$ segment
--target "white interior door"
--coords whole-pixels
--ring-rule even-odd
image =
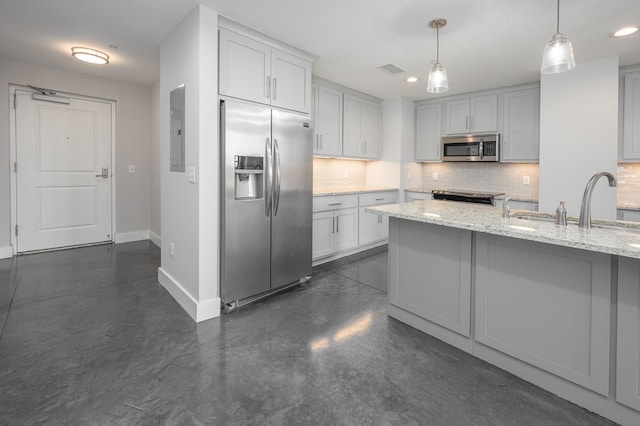
[[[32,99],[32,92],[16,90],[17,225],[17,251],[22,252],[112,241],[112,103],[70,98],[68,104]]]

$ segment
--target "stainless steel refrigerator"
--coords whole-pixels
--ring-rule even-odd
[[[230,310],[308,279],[311,273],[312,227],[312,125],[310,117],[235,100],[224,99],[220,101],[221,160],[223,193],[221,231],[221,298],[226,311]]]

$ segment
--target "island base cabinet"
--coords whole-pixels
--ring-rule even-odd
[[[640,260],[620,257],[619,262],[618,284],[617,359],[617,382],[616,400],[621,403],[636,410],[640,411]]]
[[[611,257],[605,254],[479,233],[476,237],[475,341],[485,345],[605,396],[609,394],[609,369]]]
[[[448,336],[446,331],[452,331],[468,340],[470,332],[471,272],[471,231],[443,227],[391,218],[389,230],[389,315],[396,317],[402,321],[406,321],[408,316],[416,317],[413,326],[434,335],[451,344],[460,347],[460,339],[455,336]]]

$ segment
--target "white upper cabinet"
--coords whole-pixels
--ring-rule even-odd
[[[416,109],[416,148],[415,157],[416,161],[441,161],[441,155],[442,119],[442,103],[433,103],[435,104],[418,105]]]
[[[625,75],[624,80],[624,92],[623,135],[622,160],[640,160],[640,71],[631,73]]]
[[[342,92],[325,86],[314,84],[314,118],[315,126],[314,155],[323,156],[340,156],[342,153]]]
[[[309,113],[311,109],[311,61],[285,52],[253,38],[231,31],[225,28],[220,28],[219,47],[219,90],[220,94],[301,112]]]
[[[497,95],[487,95],[449,101],[445,103],[445,134],[451,134],[480,133],[497,131]]]
[[[380,157],[381,111],[381,105],[377,103],[345,93],[343,96],[343,157],[375,159]]]
[[[509,91],[502,94],[502,128],[500,132],[502,137],[501,144],[502,161],[509,162],[537,162],[539,158],[540,89],[536,87],[526,89]]]
[[[220,61],[219,65],[220,71],[220,85],[219,90],[220,94],[226,95],[261,103],[270,104],[270,93],[268,81],[270,74],[270,47],[257,41],[224,29],[220,29]]]

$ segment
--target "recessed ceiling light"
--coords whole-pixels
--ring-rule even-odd
[[[94,64],[105,64],[109,63],[109,56],[105,53],[94,49],[83,47],[72,47],[72,56],[82,61],[87,62]]]
[[[414,83],[418,81],[418,78],[414,76],[411,76],[406,79],[406,82],[410,83]]]
[[[628,26],[618,30],[613,33],[613,37],[622,37],[630,35],[635,33],[638,32],[639,28],[638,26]]]

